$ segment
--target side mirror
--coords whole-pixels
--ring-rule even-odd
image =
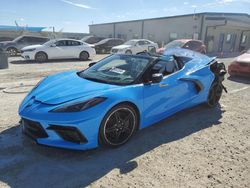
[[[91,64],[90,62],[88,66],[90,67],[96,64],[96,62],[91,62]]]
[[[163,74],[161,73],[156,73],[152,75],[152,83],[157,83],[161,82],[161,81],[163,78]]]
[[[56,44],[51,44],[50,47],[56,47]]]

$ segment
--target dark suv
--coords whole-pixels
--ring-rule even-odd
[[[115,38],[109,38],[102,40],[97,43],[93,44],[95,45],[96,54],[97,53],[101,54],[100,53],[104,54],[106,53],[110,53],[110,52],[112,48],[112,47],[123,44],[124,42],[124,40],[123,39]]]
[[[3,50],[8,52],[10,54],[8,55],[14,56],[18,54],[23,47],[31,45],[42,44],[50,40],[50,39],[46,37],[30,36],[20,36],[11,41],[6,41],[0,42],[0,48]]]

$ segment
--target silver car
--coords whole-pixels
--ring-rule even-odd
[[[2,49],[4,51],[8,52],[10,56],[14,56],[18,54],[23,47],[31,45],[42,44],[50,40],[50,39],[46,37],[30,36],[20,36],[18,37],[12,41],[6,41],[0,42],[0,49]]]

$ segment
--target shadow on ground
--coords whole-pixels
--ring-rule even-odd
[[[27,138],[21,134],[18,125],[3,131],[0,135],[0,181],[5,184],[13,188],[22,187],[60,187],[84,187],[101,178],[114,169],[118,167],[120,174],[125,174],[139,167],[137,163],[134,159],[158,147],[183,138],[202,130],[220,124],[220,120],[223,112],[220,107],[214,108],[207,108],[202,105],[179,113],[150,127],[138,132],[132,140],[120,148],[114,149],[101,148],[89,151],[72,151],[45,147],[34,144]]]
[[[235,76],[229,76],[227,79],[231,81],[238,82],[239,83],[250,84],[250,77]]]
[[[18,65],[23,64],[39,64],[54,63],[66,63],[74,61],[84,62],[88,62],[92,61],[91,59],[85,60],[87,61],[82,61],[78,59],[54,59],[52,60],[48,60],[45,62],[40,63],[36,61],[32,60],[14,60],[9,62],[9,63],[14,64],[20,64]]]

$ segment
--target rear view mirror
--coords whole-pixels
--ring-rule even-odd
[[[161,82],[161,81],[163,78],[163,74],[159,73],[156,73],[152,75],[152,81],[153,83],[157,83]]]
[[[56,47],[56,44],[51,44],[50,47]]]
[[[90,67],[96,64],[96,62],[91,62],[91,64],[90,62],[88,66]]]

